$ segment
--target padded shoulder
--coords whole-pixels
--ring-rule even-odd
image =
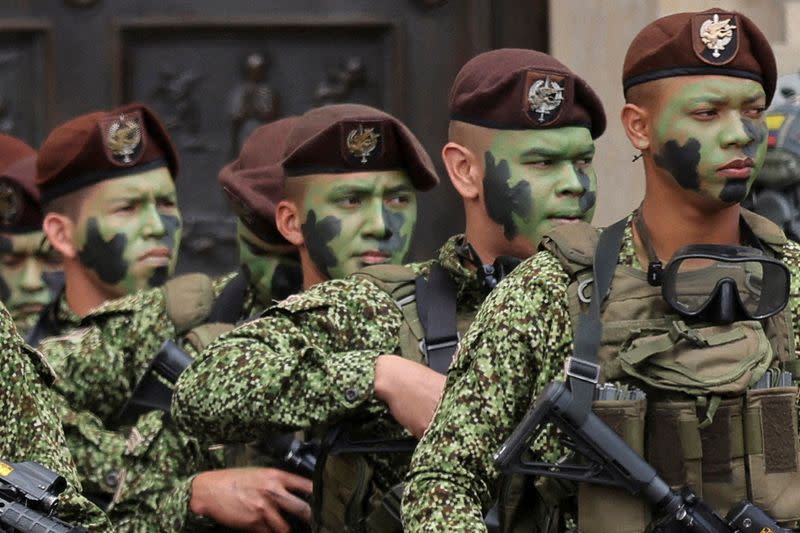
[[[758,239],[775,250],[778,253],[782,253],[782,248],[787,244],[787,238],[781,228],[770,220],[744,208],[741,208],[741,215]]]
[[[414,282],[418,274],[410,267],[403,265],[388,265],[373,265],[362,269],[352,275],[353,278],[362,279],[369,281],[385,292],[389,294],[396,300],[412,294],[415,290],[415,286]]]
[[[569,224],[560,224],[545,234],[539,247],[552,253],[567,272],[572,275],[591,266],[599,238],[600,230],[584,222]]]
[[[215,295],[212,278],[202,273],[192,273],[176,277],[166,282],[163,287],[167,315],[174,325],[176,330],[179,335],[204,322],[208,317],[214,303]]]

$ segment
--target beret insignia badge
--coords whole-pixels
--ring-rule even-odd
[[[738,49],[738,40],[736,20],[735,15],[714,13],[711,18],[704,18],[708,15],[701,15],[693,18],[694,48],[700,59],[709,64],[721,65],[731,61],[735,56]]]
[[[552,123],[557,119],[565,99],[564,77],[547,74],[539,74],[529,71],[527,79],[525,97],[525,104],[528,115],[540,125],[544,126]]]
[[[0,223],[5,226],[10,226],[17,222],[17,220],[22,210],[22,199],[19,192],[16,187],[6,182],[0,182]]]
[[[136,163],[143,150],[143,124],[139,112],[132,114],[122,114],[117,117],[105,120],[101,125],[104,146],[107,154],[114,163],[124,166],[130,166]]]
[[[375,132],[375,127],[365,128],[363,124],[359,124],[359,126],[348,133],[346,140],[346,147],[350,154],[359,159],[362,164],[367,163],[368,158],[374,151],[378,145],[380,138],[380,134]]]

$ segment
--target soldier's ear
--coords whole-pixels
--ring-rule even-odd
[[[455,189],[465,200],[474,200],[478,198],[482,189],[483,167],[481,162],[471,150],[460,144],[453,142],[449,142],[442,148],[442,157],[446,170]]]
[[[275,219],[277,228],[283,237],[293,245],[298,247],[304,245],[304,240],[301,227],[303,223],[299,207],[294,201],[288,200],[282,200],[277,204]]]
[[[626,103],[623,108],[621,114],[622,124],[626,134],[634,148],[641,151],[649,149],[651,142],[651,130],[649,124],[649,115],[648,110],[633,103]]]
[[[79,252],[78,248],[75,242],[77,227],[71,218],[63,214],[55,212],[50,212],[45,215],[43,222],[43,230],[48,240],[53,248],[60,253],[63,258],[68,259],[72,259],[76,258]]]

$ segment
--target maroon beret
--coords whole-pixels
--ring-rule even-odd
[[[41,192],[43,203],[107,179],[126,176],[162,166],[167,166],[174,180],[178,173],[178,155],[166,129],[153,110],[142,104],[134,103],[108,111],[101,111],[79,116],[55,128],[49,135],[39,150],[36,182]]]
[[[775,57],[768,41],[752,20],[740,13],[713,8],[706,11],[679,13],[663,17],[647,25],[632,41],[627,52],[623,67],[623,86],[625,91],[635,85],[663,78],[688,75],[718,75],[745,78],[760,82],[765,90],[768,106],[775,91],[777,73]]]
[[[40,208],[38,191],[35,185],[36,165],[36,151],[21,140],[8,135],[0,134],[0,231],[15,233],[23,233],[41,230],[43,216]]]
[[[330,173],[348,173],[381,170],[403,169],[408,173],[412,183],[418,190],[429,190],[439,183],[439,179],[430,157],[414,134],[398,119],[382,111],[368,106],[355,104],[335,104],[312,109],[300,117],[290,133],[282,166],[286,176],[295,176]]]
[[[288,136],[298,117],[288,117],[261,126],[252,132],[243,145],[238,158],[222,168],[218,175],[219,181],[231,207],[243,223],[257,236],[268,243],[281,244],[288,243],[278,231],[275,224],[275,206],[284,198],[284,181],[280,162],[285,149]]]
[[[589,129],[593,138],[599,137],[605,131],[606,119],[602,103],[599,98],[587,83],[559,61],[548,54],[532,50],[506,48],[483,53],[468,61],[457,74],[450,93],[450,119],[490,128],[514,130],[556,128],[570,126],[581,126]]]

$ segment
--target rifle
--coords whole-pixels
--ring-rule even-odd
[[[762,510],[746,500],[739,503],[723,518],[690,491],[685,490],[680,494],[674,493],[649,463],[629,447],[627,443],[595,414],[574,401],[571,390],[562,382],[555,381],[550,383],[536,400],[533,407],[495,455],[495,463],[501,471],[557,478],[621,488],[646,500],[654,509],[656,515],[661,517],[659,524],[667,531],[689,531],[695,533],[778,533],[787,532]],[[562,443],[588,460],[588,464],[549,463],[524,459],[523,455],[529,448],[529,443],[544,430],[548,422],[554,425],[567,436]]]
[[[178,344],[171,340],[167,340],[162,345],[146,371],[137,383],[131,396],[115,417],[113,425],[117,427],[133,425],[141,415],[154,410],[162,410],[170,419],[173,388],[180,375],[193,361],[192,357],[181,348]]]
[[[65,478],[35,462],[12,463],[0,461],[0,531],[7,532],[32,533],[86,533],[85,528],[73,526],[52,516],[57,507],[59,494],[67,487]]]

